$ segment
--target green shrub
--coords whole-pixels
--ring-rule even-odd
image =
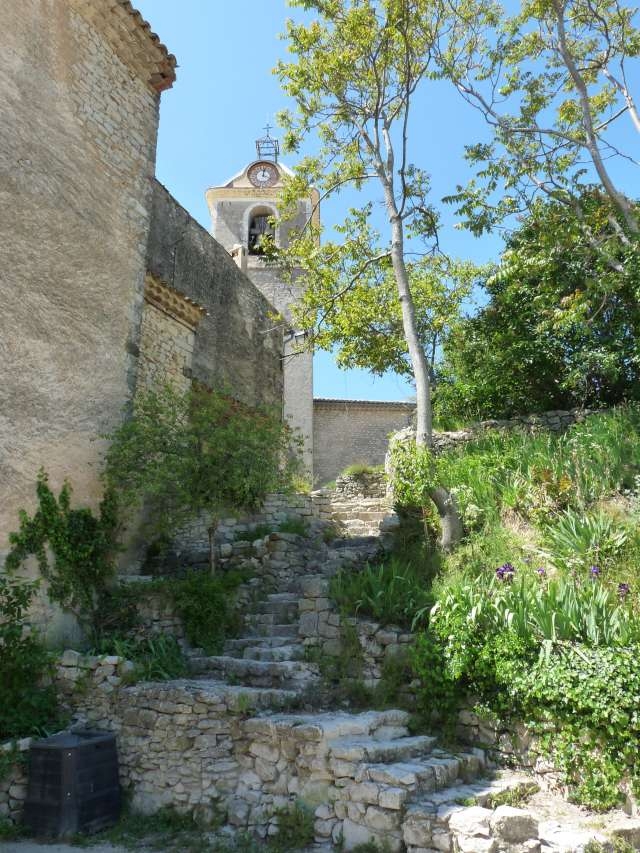
[[[535,578],[533,573],[510,581],[513,566],[501,566],[495,578],[459,581],[444,591],[432,613],[429,625],[417,638],[413,664],[422,682],[421,703],[426,712],[446,718],[454,716],[455,708],[463,696],[474,695],[500,717],[520,719],[540,735],[542,746],[565,774],[574,799],[595,809],[609,809],[619,801],[619,783],[628,774],[636,790],[640,790],[640,721],[637,714],[637,697],[640,693],[640,624],[625,594],[622,601],[600,578]]]
[[[581,570],[595,564],[602,568],[613,566],[616,558],[621,554],[629,538],[629,530],[604,512],[584,513],[567,510],[543,531],[543,547],[541,553],[547,563],[559,569],[568,570]]]
[[[297,802],[290,807],[277,810],[274,814],[277,820],[277,833],[270,839],[269,846],[278,851],[304,850],[314,843],[314,816],[313,811],[301,803]]]
[[[330,595],[344,614],[370,618],[383,624],[410,626],[417,611],[430,608],[433,602],[430,590],[436,556],[421,563],[406,562],[395,556],[380,565],[367,565],[360,571],[342,570],[335,575],[331,582]]]
[[[183,579],[163,582],[158,588],[164,588],[173,601],[183,622],[188,642],[193,646],[204,649],[207,654],[215,654],[220,652],[226,639],[237,634],[242,624],[242,619],[236,604],[237,588],[250,576],[246,573],[232,571],[213,574],[192,573]]]
[[[25,618],[38,584],[0,574],[0,683],[2,687],[2,701],[0,705],[0,742],[8,739],[47,733],[59,723],[56,693],[51,683],[52,669],[50,658],[34,630],[27,630]]]
[[[181,647],[175,638],[170,635],[159,634],[144,639],[132,639],[113,637],[103,642],[95,651],[101,654],[110,654],[117,655],[135,664],[135,669],[127,678],[128,682],[147,681],[162,681],[184,677],[188,672],[188,664]]]

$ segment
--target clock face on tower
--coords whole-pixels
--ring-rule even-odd
[[[279,176],[278,170],[274,164],[269,162],[259,162],[252,165],[248,172],[248,177],[251,183],[255,186],[261,188],[269,187],[273,186],[277,183]]]

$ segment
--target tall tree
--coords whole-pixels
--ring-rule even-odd
[[[326,275],[336,275],[347,258],[346,273],[336,291],[348,292],[366,273],[390,262],[401,308],[402,326],[416,387],[417,405],[417,445],[430,445],[432,433],[430,370],[420,338],[404,246],[408,228],[436,241],[437,215],[428,201],[429,177],[409,161],[409,115],[415,91],[428,77],[432,60],[433,33],[425,23],[437,24],[424,0],[290,0],[291,5],[316,13],[311,24],[288,22],[287,37],[295,62],[280,62],[276,69],[285,89],[297,104],[296,114],[286,113],[280,117],[286,129],[285,148],[296,151],[306,134],[317,132],[322,144],[319,156],[303,159],[289,188],[292,198],[303,196],[311,184],[318,186],[324,199],[349,182],[360,188],[365,181],[378,180],[389,225],[389,243],[380,245],[374,238],[369,223],[371,208],[353,212],[345,227],[347,238],[342,246],[335,246],[333,262]],[[294,246],[301,256],[313,254],[318,236],[311,221]]]
[[[625,264],[624,274],[611,269],[601,256],[582,241],[582,222],[562,203],[537,200],[522,225],[509,236],[499,267],[483,283],[489,299],[476,315],[457,324],[446,340],[435,401],[438,416],[468,419],[509,416],[522,413],[577,406],[595,407],[640,399],[640,264]],[[596,188],[580,197],[581,210],[593,234],[599,237],[616,211],[610,201]],[[617,248],[609,242],[611,257],[623,259],[626,247],[618,242]]]
[[[283,196],[283,205],[308,196],[312,184],[319,188],[321,201],[349,183],[360,190],[366,182],[377,182],[388,224],[388,240],[380,240],[370,224],[371,206],[351,211],[342,228],[343,244],[333,244],[319,265],[318,232],[312,216],[294,241],[288,256],[296,255],[297,265],[329,283],[333,305],[365,279],[390,268],[395,283],[406,349],[416,387],[416,445],[419,451],[432,445],[432,412],[430,368],[419,326],[406,255],[406,240],[415,235],[426,242],[425,257],[438,252],[438,214],[429,199],[430,183],[426,172],[412,163],[409,155],[410,115],[417,90],[435,74],[434,45],[449,11],[432,0],[290,0],[291,5],[315,14],[311,23],[287,22],[287,37],[295,62],[280,62],[276,69],[285,90],[295,101],[296,113],[286,112],[279,118],[286,129],[285,148],[294,152],[309,133],[316,133],[321,143],[319,155],[303,159]],[[429,492],[442,520],[441,545],[448,547],[461,537],[462,528],[453,497],[436,484]]]
[[[640,119],[632,91],[628,65],[640,54],[640,34],[637,27],[637,12],[615,0],[526,0],[517,15],[510,16],[498,7],[484,7],[479,15],[467,14],[460,8],[453,27],[438,47],[439,66],[466,100],[481,112],[493,130],[493,141],[467,146],[468,158],[479,167],[480,182],[474,181],[450,199],[458,201],[468,226],[478,234],[509,215],[528,207],[534,198],[542,195],[566,206],[578,220],[583,241],[613,270],[621,273],[626,259],[610,249],[610,239],[614,237],[635,256],[640,236],[640,218],[619,180],[621,164],[632,173],[640,164],[632,141],[624,147],[618,127],[626,121],[629,138],[640,132]],[[594,232],[582,203],[585,187],[597,181],[612,211],[606,228]]]
[[[335,352],[336,363],[343,368],[363,368],[378,376],[391,371],[398,375],[413,378],[413,369],[404,332],[402,310],[394,275],[390,262],[373,265],[356,276],[361,258],[340,251],[330,240],[305,259],[305,289],[295,310],[296,320],[302,328],[311,329],[314,348]],[[441,255],[406,264],[414,306],[417,336],[426,357],[430,376],[434,376],[436,359],[445,336],[459,316],[462,302],[470,295],[473,284],[480,274],[480,269],[469,263],[453,262]],[[345,290],[344,281],[355,277],[354,284]],[[340,255],[340,273],[336,274],[336,254]],[[325,275],[327,269],[333,269],[333,275]]]

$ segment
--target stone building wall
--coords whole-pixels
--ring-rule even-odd
[[[272,318],[273,307],[236,265],[227,251],[181,207],[165,188],[155,180],[153,191],[153,208],[147,255],[147,263],[150,274],[204,308],[207,314],[199,322],[195,339],[192,366],[192,377],[211,387],[225,387],[237,398],[250,405],[267,405],[281,408],[283,383],[282,346],[282,329],[276,328]]]
[[[0,252],[0,366],[0,558],[7,545],[7,533],[16,527],[18,508],[33,509],[37,470],[45,465],[55,489],[68,476],[78,501],[95,503],[99,495],[98,462],[103,444],[96,437],[116,427],[134,387],[137,367],[135,355],[141,315],[158,119],[159,92],[173,82],[175,62],[127,2],[106,0],[4,0],[0,38]]]
[[[348,400],[314,399],[313,431],[314,439],[314,481],[321,485],[334,480],[347,467],[355,463],[363,463],[371,466],[384,465],[388,445],[389,434],[398,431],[409,424],[416,405],[408,402],[383,402]]]
[[[167,287],[152,276],[147,275],[145,285],[145,296],[140,335],[140,350],[137,389],[153,387],[168,382],[181,391],[187,391],[191,385],[192,365],[197,327],[205,311],[176,292]]]

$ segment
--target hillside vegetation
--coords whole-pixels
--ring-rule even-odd
[[[356,577],[337,577],[333,592],[343,610],[412,626],[418,635],[412,665],[422,682],[421,711],[430,722],[451,723],[458,706],[470,696],[499,717],[523,720],[540,735],[543,747],[564,771],[574,799],[602,810],[616,805],[626,783],[640,794],[640,490],[640,409],[625,407],[587,418],[562,435],[489,432],[461,448],[447,452],[433,461],[436,479],[455,494],[465,523],[466,538],[451,554],[438,553],[434,547],[436,520],[426,516],[427,535],[410,556],[395,556],[385,567],[370,567]]]

